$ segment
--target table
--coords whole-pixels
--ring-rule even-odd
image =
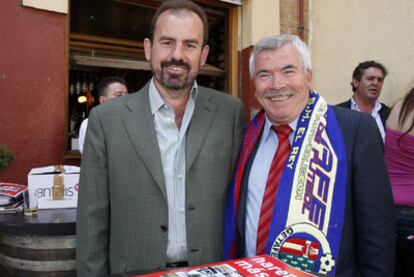
[[[0,276],[36,276],[40,277],[59,276],[76,276],[75,256],[76,248],[76,209],[50,209],[46,210],[39,210],[36,216],[26,216],[21,212],[13,214],[0,214]]]

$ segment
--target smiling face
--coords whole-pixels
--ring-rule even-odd
[[[188,92],[197,76],[200,67],[205,64],[209,50],[208,46],[203,46],[203,25],[201,19],[193,12],[186,10],[167,10],[160,15],[157,21],[152,42],[148,39],[144,39],[144,46],[146,58],[150,63],[154,76],[155,84],[158,90],[162,93],[173,94],[179,92]]]
[[[310,71],[305,72],[304,68],[300,59],[300,54],[293,44],[289,43],[275,50],[265,50],[256,55],[255,63],[255,70],[254,81],[256,90],[255,95],[258,101],[264,109],[269,119],[276,124],[287,124],[293,121],[302,112],[306,105],[309,97],[309,91],[312,90],[312,76]]]
[[[378,98],[380,96],[384,79],[384,73],[381,69],[374,67],[368,67],[363,73],[360,81],[353,79],[353,84],[355,88],[355,92],[356,96],[364,101],[370,101],[375,102]]]

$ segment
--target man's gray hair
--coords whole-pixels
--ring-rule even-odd
[[[264,51],[271,51],[276,50],[289,43],[293,44],[297,49],[300,55],[300,59],[304,68],[305,72],[311,70],[311,57],[310,52],[308,47],[298,36],[292,35],[277,35],[275,36],[269,36],[262,39],[256,44],[250,56],[249,61],[249,68],[250,78],[254,80],[255,74],[255,62],[256,56],[260,53]]]

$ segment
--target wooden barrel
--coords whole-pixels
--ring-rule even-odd
[[[57,276],[61,277],[76,276],[75,258],[76,240],[76,235],[41,236],[37,235],[14,235],[0,231],[0,267],[1,276],[27,276],[46,277]]]

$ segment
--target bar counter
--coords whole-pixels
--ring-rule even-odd
[[[39,210],[37,215],[29,216],[25,216],[23,212],[12,214],[0,214],[0,276],[35,276],[39,277],[60,276],[64,277],[69,276],[76,276],[75,262],[76,236],[76,209],[50,209],[46,210]]]

